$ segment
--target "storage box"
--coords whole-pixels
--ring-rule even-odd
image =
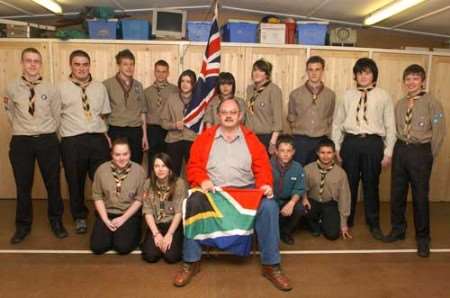
[[[222,27],[222,33],[223,41],[228,42],[254,43],[258,42],[257,41],[257,34],[258,22],[247,21],[235,20],[229,20],[229,22]]]
[[[285,44],[286,32],[286,28],[285,24],[279,24],[261,23],[259,27],[259,37],[260,43],[273,44]]]
[[[127,40],[146,40],[150,39],[151,34],[151,25],[147,20],[131,19],[127,19],[125,20],[121,20],[121,27],[122,39]]]
[[[297,22],[297,40],[298,44],[311,45],[325,45],[328,23],[326,22]]]
[[[188,40],[193,41],[207,41],[208,39],[212,23],[213,22],[207,21],[209,22],[195,21],[188,21],[187,24],[187,32]]]
[[[118,21],[115,19],[104,20],[98,19],[94,19],[92,20],[88,20],[89,37],[92,39],[116,39],[117,37],[117,33]]]

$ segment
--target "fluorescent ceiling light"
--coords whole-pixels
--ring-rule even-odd
[[[386,6],[372,13],[364,19],[364,25],[369,26],[381,22],[381,21],[399,13],[426,0],[397,0]]]
[[[31,0],[34,2],[42,6],[47,9],[56,14],[62,14],[62,8],[56,1],[52,0]]]

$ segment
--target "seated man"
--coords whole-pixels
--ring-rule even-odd
[[[300,219],[304,213],[304,209],[302,204],[301,199],[305,192],[304,171],[300,163],[292,160],[296,152],[293,137],[289,135],[280,135],[277,140],[275,156],[271,159],[272,165],[272,171],[274,178],[274,191],[275,199],[278,203],[280,207],[280,237],[283,242],[290,245],[294,245],[294,240],[292,234]]]
[[[305,168],[305,173],[307,194],[304,198],[303,204],[308,211],[306,216],[313,235],[318,237],[322,232],[328,240],[337,240],[341,232],[343,239],[352,239],[347,224],[347,219],[350,213],[350,193],[348,180],[345,171],[339,166],[334,163],[336,153],[334,142],[328,139],[320,141],[316,152],[318,157],[318,161],[308,164]]]
[[[279,209],[276,201],[269,198],[273,196],[272,189],[272,175],[269,160],[265,148],[259,141],[256,135],[240,124],[242,117],[239,104],[235,99],[226,99],[218,106],[217,111],[220,121],[219,126],[213,126],[197,137],[192,146],[190,157],[187,167],[187,178],[192,187],[200,187],[205,191],[214,191],[215,186],[225,186],[245,188],[260,188],[266,197],[262,199],[255,220],[255,228],[261,252],[261,260],[263,267],[262,274],[267,278],[278,288],[285,291],[292,290],[287,277],[281,272],[280,265],[279,240]],[[183,268],[175,275],[174,285],[180,287],[186,285],[195,274],[200,271],[201,247],[195,240],[185,238],[183,250]]]

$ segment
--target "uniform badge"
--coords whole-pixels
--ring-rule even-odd
[[[432,121],[434,125],[435,124],[439,123],[444,116],[443,117],[443,113],[438,113],[434,114]]]
[[[48,99],[47,95],[43,94],[42,96],[41,94],[41,99],[43,100],[47,100]]]
[[[260,106],[262,109],[265,105],[265,103],[264,102],[260,102]]]
[[[128,195],[128,196],[130,200],[134,200],[136,196],[136,192],[130,192]]]
[[[294,181],[298,180],[297,179],[297,177],[291,177],[290,179]]]

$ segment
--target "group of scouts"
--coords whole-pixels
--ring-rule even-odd
[[[83,50],[72,51],[69,60],[71,74],[55,86],[41,77],[42,58],[38,50],[29,47],[21,53],[22,75],[8,85],[4,99],[6,111],[12,124],[12,136],[9,153],[17,188],[16,230],[10,242],[14,244],[23,241],[31,231],[32,217],[31,192],[36,159],[48,192],[48,215],[52,231],[59,239],[69,236],[62,223],[63,207],[60,189],[60,159],[64,167],[69,190],[71,214],[78,234],[86,233],[88,209],[85,202],[85,181],[87,175],[93,181],[92,192],[96,213],[96,219],[91,236],[91,250],[98,255],[112,249],[125,255],[140,245],[144,260],[156,263],[161,257],[171,264],[182,259],[183,235],[181,223],[181,201],[188,196],[188,185],[182,177],[183,163],[188,161],[191,148],[197,133],[184,125],[183,119],[188,110],[196,83],[196,74],[191,70],[182,71],[176,86],[168,82],[169,64],[162,59],[154,64],[155,82],[144,90],[142,84],[134,79],[135,58],[130,50],[122,50],[116,56],[118,73],[102,83],[94,80],[90,72],[90,56]],[[220,126],[219,109],[221,104],[230,99],[236,102],[242,115],[242,123],[256,135],[269,154],[273,177],[273,195],[279,207],[280,239],[287,244],[294,244],[293,233],[302,217],[313,236],[323,235],[328,239],[351,239],[350,229],[354,224],[359,182],[362,181],[366,225],[374,239],[391,242],[405,238],[406,226],[405,214],[408,186],[411,184],[418,254],[424,257],[429,255],[430,232],[429,215],[429,183],[433,160],[441,147],[446,131],[443,106],[424,89],[426,74],[422,67],[414,64],[404,70],[403,79],[405,95],[395,106],[389,94],[377,86],[378,68],[373,59],[361,58],[354,64],[353,71],[356,87],[346,91],[336,104],[334,92],[322,84],[326,62],[319,56],[311,56],[306,63],[307,82],[290,93],[287,118],[292,135],[281,134],[283,125],[282,90],[271,80],[272,64],[263,59],[257,60],[252,67],[252,84],[247,88],[245,100],[235,96],[236,86],[233,74],[225,72],[219,75],[215,96],[209,103],[204,116],[206,127]],[[383,236],[379,221],[379,179],[382,168],[391,164],[391,232]],[[239,152],[226,152],[225,147],[214,146],[215,156],[239,156]],[[144,151],[148,152],[148,176],[141,166]],[[141,236],[142,217],[147,224],[143,242]],[[208,164],[208,171],[215,175],[214,165]],[[242,172],[242,181],[249,173]]]

